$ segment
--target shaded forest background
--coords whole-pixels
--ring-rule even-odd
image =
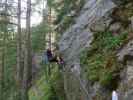
[[[48,88],[47,89],[48,95],[44,97],[47,100],[55,100],[55,98],[51,99],[48,98],[54,97],[51,95],[56,95],[57,100],[61,100],[65,99],[64,97],[64,93],[61,94],[61,98],[59,98],[58,93],[58,91],[56,94],[55,90],[63,91],[63,87],[59,88],[58,87],[54,87],[53,82],[55,82],[55,84],[59,84],[58,82],[60,82],[61,86],[64,84],[60,81],[62,77],[58,71],[57,67],[51,67],[51,71],[52,73],[49,77],[46,73],[46,65],[42,64],[42,62],[38,65],[41,66],[41,71],[34,71],[38,74],[33,73],[33,68],[34,64],[33,59],[34,55],[39,54],[42,56],[46,48],[50,46],[54,47],[60,36],[74,21],[73,20],[74,16],[77,16],[77,13],[81,8],[84,2],[83,0],[46,0],[33,0],[35,1],[27,0],[0,0],[0,100],[29,100],[29,91],[32,86],[36,83],[35,81],[39,79],[40,75],[44,77],[46,82],[48,81],[50,85],[46,84],[42,85]],[[42,19],[40,23],[36,25],[31,25],[31,24],[32,20],[38,21],[38,19],[33,17],[34,18],[31,20],[33,13],[39,13]],[[24,28],[21,21],[25,20],[26,21],[25,26]],[[58,66],[55,64],[51,66]],[[53,37],[54,41],[52,42]],[[43,97],[42,99],[39,100],[43,100]],[[52,76],[55,75],[55,77]],[[56,82],[57,79],[57,83]]]

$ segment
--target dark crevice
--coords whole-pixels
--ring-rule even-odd
[[[127,63],[127,61],[132,61],[133,59],[133,55],[125,55],[123,61],[123,65],[126,65]]]

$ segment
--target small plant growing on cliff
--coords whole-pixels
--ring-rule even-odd
[[[112,84],[113,79],[115,78],[114,75],[120,69],[119,67],[119,63],[117,62],[116,53],[117,48],[118,48],[123,44],[127,37],[127,33],[124,33],[117,36],[113,36],[111,32],[105,32],[103,33],[98,33],[94,34],[94,39],[91,44],[92,45],[87,52],[82,55],[81,59],[81,63],[83,64],[86,76],[88,77],[88,79],[94,82],[97,81],[103,86],[108,86],[111,82]]]

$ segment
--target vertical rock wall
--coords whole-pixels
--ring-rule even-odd
[[[83,8],[80,13],[78,18],[75,19],[75,24],[68,29],[63,35],[59,43],[60,51],[63,55],[66,65],[65,68],[64,77],[64,81],[65,91],[67,96],[67,100],[91,100],[91,95],[88,91],[87,87],[86,86],[86,82],[81,77],[82,73],[81,72],[80,59],[79,61],[80,53],[87,47],[89,47],[91,42],[93,38],[93,34],[90,30],[91,26],[101,19],[109,14],[116,5],[110,0],[86,0],[86,2]]]
[[[123,71],[121,72],[122,76],[121,74],[121,80],[120,85],[118,89],[119,89],[120,97],[121,100],[133,100],[133,40],[132,40],[120,50],[117,55],[118,56],[118,60],[123,63],[124,63],[123,66]]]

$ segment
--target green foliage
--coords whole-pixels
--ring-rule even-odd
[[[5,52],[4,50],[5,54],[5,60],[4,73],[4,77],[3,82],[4,80],[4,87],[3,85],[4,91],[4,99],[7,100],[15,100],[13,99],[12,99],[15,93],[16,88],[15,85],[16,85],[15,80],[15,76],[13,75],[15,75],[16,59],[16,39],[14,38],[12,38],[12,34],[14,34],[13,32],[11,33],[7,33],[8,35],[6,37]],[[3,45],[0,45],[1,48]],[[0,51],[1,53],[4,51]],[[3,35],[5,35],[4,33]]]
[[[33,27],[32,27],[31,31],[32,29],[31,33],[32,31],[32,48],[34,52],[38,52],[40,50],[44,50],[45,49],[46,41],[46,33],[50,32],[49,31],[49,26],[43,23],[40,23],[40,25]]]
[[[121,35],[113,36],[110,32],[107,32],[103,33],[98,33],[94,34],[94,39],[91,44],[92,45],[90,49],[86,52],[85,51],[81,57],[81,63],[82,63],[84,67],[85,73],[89,80],[91,80],[93,82],[98,81],[101,85],[106,86],[110,85],[115,78],[116,76],[115,77],[116,72],[118,72],[120,68],[118,61],[117,63],[116,53],[115,51],[123,44],[127,37],[127,33],[119,34]]]
[[[16,92],[17,90],[15,78],[16,72],[16,64],[17,54],[17,50],[16,46],[17,48],[16,37],[16,33],[12,31],[13,32],[8,32],[6,33],[2,31],[5,31],[1,26],[0,31],[0,48],[5,47],[5,58],[4,75],[4,88],[3,86],[4,90],[4,99],[7,100],[15,100],[17,92],[16,94]],[[37,52],[41,50],[44,50],[46,41],[45,42],[45,37],[46,33],[50,30],[48,30],[48,26],[45,24],[41,23],[40,25],[34,27],[33,26],[31,30],[32,40],[32,47],[35,53],[36,52]],[[3,45],[3,39],[5,35],[6,39],[5,45]],[[0,52],[2,53],[3,51],[1,50]]]
[[[65,100],[64,86],[64,83],[62,73],[61,74],[57,68],[57,71],[53,72],[52,76],[51,77],[51,81],[50,81],[56,92],[57,97],[58,95],[58,100]]]
[[[72,17],[68,16],[64,16],[63,19],[62,24],[61,22],[62,26],[62,31],[64,31],[74,22]]]
[[[108,86],[112,84],[111,81],[112,83],[113,78],[112,74],[113,75],[110,71],[109,73],[109,69],[107,72],[106,70],[102,72],[101,76],[99,81],[101,85],[102,84],[104,86]]]
[[[58,66],[55,64],[54,64],[51,66],[52,70],[51,69],[52,73],[50,76],[46,76],[46,70],[45,72],[44,70],[45,73],[43,73],[42,77],[37,81],[35,85],[29,92],[29,94],[30,100],[65,100],[64,88],[63,85],[64,85],[63,82],[63,78],[61,74],[58,69]],[[39,93],[41,94],[38,94]]]
[[[63,0],[60,1],[52,0],[52,3],[51,0],[47,0],[50,2],[48,4],[51,8],[51,4],[54,10],[55,9],[57,15],[57,19],[55,20],[55,24],[60,24],[61,22],[61,27],[63,24],[63,32],[65,27],[66,30],[69,26],[69,24],[73,23],[73,19],[74,18],[70,17],[71,15],[71,11],[75,11],[76,14],[82,7],[84,3],[84,0],[65,0],[61,1]],[[69,14],[70,16],[68,16]]]
[[[94,39],[92,43],[92,48],[94,49],[98,48],[99,50],[103,50],[103,48],[106,50],[112,50],[118,48],[120,45],[121,47],[121,45],[125,40],[127,37],[127,33],[123,33],[119,35],[115,36],[113,36],[113,34],[109,32],[104,32],[106,33],[96,33],[94,37]]]

